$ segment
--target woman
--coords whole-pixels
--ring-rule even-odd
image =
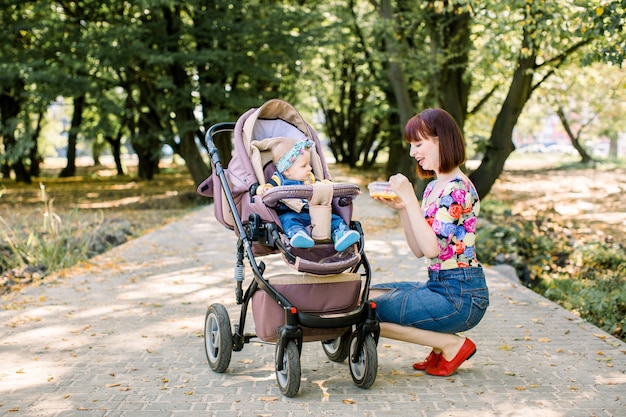
[[[489,302],[484,272],[476,257],[475,246],[476,221],[479,211],[479,199],[474,186],[460,168],[465,160],[464,139],[458,126],[450,115],[442,109],[426,109],[408,121],[403,135],[410,146],[410,155],[417,160],[417,173],[421,178],[436,177],[426,187],[421,206],[415,194],[413,185],[403,174],[396,174],[388,180],[397,197],[391,199],[379,198],[375,199],[399,211],[408,245],[415,256],[428,258],[428,282],[396,282],[373,285],[370,295],[377,304],[377,315],[381,325],[381,336],[432,347],[433,349],[424,361],[413,364],[413,368],[437,376],[450,376],[466,360],[476,353],[476,345],[469,339],[455,334],[474,328],[483,317]]]

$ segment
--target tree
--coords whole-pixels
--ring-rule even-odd
[[[481,196],[485,197],[502,171],[506,160],[514,148],[512,137],[513,130],[526,104],[535,90],[570,58],[584,53],[585,60],[602,59],[622,62],[624,51],[618,48],[624,37],[620,30],[624,17],[623,0],[610,2],[604,7],[591,7],[594,2],[574,6],[564,1],[540,2],[513,0],[508,2],[476,1],[428,1],[417,5],[412,2],[397,2],[394,23],[394,35],[386,46],[387,53],[393,58],[403,45],[422,45],[429,50],[432,58],[429,63],[433,83],[426,84],[426,97],[434,97],[432,103],[449,110],[462,128],[468,118],[488,100],[500,100],[499,109],[495,117],[480,166],[470,176]],[[408,31],[402,25],[407,16],[424,19],[427,30]],[[402,61],[401,74],[391,80],[410,79],[407,71],[413,56],[410,52]],[[384,1],[374,2],[381,12],[381,16],[391,16],[387,9],[391,3]],[[395,88],[396,103],[405,102],[403,88]],[[604,55],[588,53],[600,44],[603,46]],[[428,99],[422,103],[429,105]]]
[[[371,27],[364,27],[372,10],[357,7],[356,1],[349,1],[348,7],[336,2],[327,5],[329,13],[334,19],[324,21],[323,30],[313,30],[316,34],[315,48],[311,60],[314,70],[305,70],[302,74],[308,88],[304,93],[313,94],[323,116],[321,127],[328,137],[329,148],[337,162],[352,167],[360,166],[366,169],[374,164],[380,151],[388,146],[389,130],[387,123],[388,105],[383,91],[377,83],[377,79],[381,77],[382,65],[373,54]]]

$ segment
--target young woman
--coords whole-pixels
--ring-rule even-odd
[[[465,160],[464,139],[458,126],[450,114],[441,109],[426,109],[407,122],[404,135],[410,146],[410,154],[417,162],[418,175],[422,178],[434,177],[425,190],[421,206],[415,194],[413,185],[403,174],[396,174],[388,180],[397,197],[391,199],[381,198],[375,199],[399,212],[408,245],[415,256],[428,258],[428,282],[397,282],[373,285],[370,296],[377,304],[377,314],[381,324],[381,336],[432,347],[433,349],[425,360],[413,364],[413,368],[437,376],[450,376],[466,360],[476,353],[476,346],[470,339],[456,334],[470,329],[477,325],[484,315],[489,303],[489,297],[483,269],[477,259],[475,250],[476,222],[479,211],[479,198],[473,185],[460,168]]]

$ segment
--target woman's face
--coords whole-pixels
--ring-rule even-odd
[[[440,163],[439,154],[439,142],[437,137],[428,137],[428,138],[415,142],[411,142],[410,151],[410,156],[414,158],[424,171],[433,171],[437,173],[439,172]]]

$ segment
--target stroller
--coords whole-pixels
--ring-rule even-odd
[[[268,181],[275,169],[271,154],[272,148],[284,138],[309,138],[315,145],[310,149],[313,172],[317,179],[331,179],[317,134],[290,104],[274,98],[256,109],[251,109],[234,122],[217,123],[208,129],[205,139],[213,170],[211,176],[198,186],[198,194],[214,198],[214,211],[217,221],[236,233],[235,293],[236,303],[241,306],[241,316],[231,332],[231,322],[226,308],[218,302],[210,305],[205,316],[204,337],[205,352],[211,369],[219,373],[225,372],[230,363],[232,351],[239,351],[254,338],[275,344],[275,368],[278,385],[283,396],[294,397],[300,389],[301,371],[300,358],[304,342],[320,341],[328,359],[337,362],[348,361],[353,382],[360,388],[368,388],[375,382],[378,362],[376,349],[379,336],[379,325],[375,318],[375,303],[368,300],[371,277],[371,269],[364,251],[363,231],[359,222],[351,220],[353,199],[361,192],[357,185],[344,183],[330,183],[321,191],[314,185],[277,186],[257,197],[256,187]],[[336,252],[332,242],[322,240],[309,249],[290,247],[275,209],[286,197],[311,200],[311,217],[314,207],[330,215],[331,211],[341,216],[351,229],[360,232],[360,241],[344,251]],[[266,264],[256,258],[278,253],[288,267],[288,272],[265,276]],[[223,166],[215,141],[218,137],[234,141],[232,157],[227,167]],[[251,302],[256,334],[244,334],[247,310]],[[244,258],[247,258],[254,276],[244,293]]]

